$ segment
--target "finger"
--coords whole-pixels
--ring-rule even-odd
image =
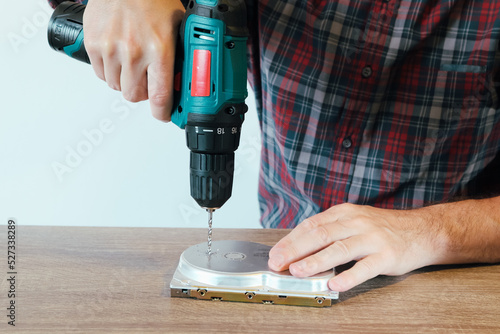
[[[351,221],[351,217],[362,207],[353,204],[346,203],[332,207],[323,212],[306,219],[300,224],[290,233],[279,241],[271,250],[269,254],[270,258],[269,265],[273,270],[281,271],[287,269],[290,263],[306,256],[325,247],[333,241],[347,238],[355,234],[352,224],[343,224],[344,221]],[[338,231],[331,231],[326,235],[323,227],[332,224],[338,225]],[[313,237],[305,238],[304,236],[312,232]],[[323,238],[323,242],[317,244],[318,238]],[[329,236],[334,238],[329,240]]]
[[[334,206],[323,212],[317,214],[306,219],[291,231],[288,235],[283,238],[277,243],[275,247],[286,246],[302,238],[303,234],[315,228],[326,224],[335,222],[345,220],[347,211],[346,209],[350,209],[353,205],[347,203],[343,204]]]
[[[269,266],[271,269],[279,271],[287,269],[291,263],[298,261],[329,246],[336,241],[346,239],[353,236],[353,232],[351,229],[339,224],[333,223],[318,225],[314,225],[306,232],[302,234],[300,238],[296,238],[292,241],[285,241],[277,244],[276,246],[272,248],[269,254]],[[308,224],[307,220],[303,223]]]
[[[328,221],[333,222],[335,221],[335,217],[329,216],[326,211],[324,212],[313,216],[306,219],[298,225],[287,235],[277,242],[275,246],[270,250],[270,256],[274,255],[278,250],[286,249],[292,246],[296,241],[301,239],[307,233],[327,223]]]
[[[300,277],[307,277],[325,271],[342,264],[365,257],[373,251],[372,243],[368,242],[367,238],[362,236],[356,236],[343,240],[335,241],[334,243],[320,251],[297,262],[290,264],[289,269],[293,276]]]
[[[121,85],[120,80],[122,69],[121,65],[115,62],[108,62],[104,61],[104,77],[106,78],[106,82],[110,88],[117,91],[121,91],[122,89]]]
[[[97,36],[90,31],[89,32],[89,27],[93,27],[91,23],[87,21],[90,10],[87,8],[84,13],[83,19],[84,35],[84,45],[91,64],[94,71],[97,77],[104,81],[106,81],[104,73],[104,67],[103,62],[100,45],[99,41]]]
[[[148,93],[152,115],[157,119],[163,121],[170,121],[172,103],[173,73],[173,62],[169,61],[168,57],[165,62],[155,62],[149,65],[147,72]],[[172,59],[173,55],[169,58]]]
[[[104,74],[105,79],[108,86],[114,90],[119,91],[121,90],[120,78],[121,76],[121,64],[117,61],[113,59],[109,58],[103,58]]]
[[[131,102],[137,102],[142,101],[148,99],[148,92],[147,75],[146,68],[140,64],[135,65],[131,63],[122,67],[121,80],[121,87],[123,95],[125,99]]]
[[[339,274],[331,279],[328,284],[330,289],[334,291],[343,292],[348,290],[382,273],[383,268],[385,267],[383,259],[380,254],[373,254],[359,261],[351,268]]]
[[[88,52],[89,59],[91,63],[93,69],[95,73],[98,78],[104,81],[106,81],[106,79],[104,73],[104,66],[102,57],[99,55],[92,54]]]

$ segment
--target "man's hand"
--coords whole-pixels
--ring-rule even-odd
[[[271,269],[279,271],[289,269],[293,276],[307,277],[353,260],[358,261],[352,268],[341,273],[329,281],[330,289],[342,292],[378,275],[400,275],[427,265],[475,262],[500,262],[500,197],[491,199],[478,201],[468,201],[437,205],[415,210],[391,210],[351,204],[342,204],[307,219],[296,227],[292,232],[277,243],[271,250],[269,264]]]
[[[184,14],[184,8],[179,0],[93,0],[88,3],[84,16],[84,26],[85,46],[94,70],[97,76],[108,83],[111,88],[122,92],[125,99],[135,103],[149,98],[152,113],[155,118],[165,121],[169,121],[173,100],[173,78],[175,51],[178,29]]]

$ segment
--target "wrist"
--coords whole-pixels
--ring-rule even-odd
[[[496,262],[500,260],[500,213],[500,197],[481,200],[467,200],[458,202],[439,204],[415,210],[415,214],[421,216],[430,233],[428,237],[431,248],[435,253],[431,264],[449,264],[483,262]]]
[[[414,210],[413,214],[421,219],[422,233],[427,236],[428,246],[432,253],[429,265],[446,264],[452,262],[454,255],[451,251],[451,245],[452,243],[450,238],[449,227],[452,223],[452,218],[448,212],[449,211],[448,204],[438,204]]]
[[[445,213],[447,209],[440,204],[421,208],[401,211],[400,219],[407,228],[413,235],[410,248],[413,249],[414,257],[419,259],[417,267],[449,263],[450,257],[449,248],[450,240],[445,226],[449,224],[448,218]]]

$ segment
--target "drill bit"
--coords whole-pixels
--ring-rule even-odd
[[[207,254],[210,255],[212,254],[211,246],[212,244],[212,216],[214,209],[206,209],[208,213],[208,239],[207,246],[208,244],[207,250]]]

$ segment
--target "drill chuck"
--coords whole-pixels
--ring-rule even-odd
[[[190,150],[190,183],[191,195],[201,207],[209,209],[218,209],[231,197],[234,172],[234,151],[239,147],[241,127],[243,120],[243,115],[229,113],[222,111],[215,115],[190,114],[185,128],[187,144]],[[244,103],[233,108],[246,113],[247,107]]]
[[[209,154],[190,152],[190,175],[191,195],[200,206],[207,209],[219,209],[231,196],[234,171],[234,153],[226,154]]]

